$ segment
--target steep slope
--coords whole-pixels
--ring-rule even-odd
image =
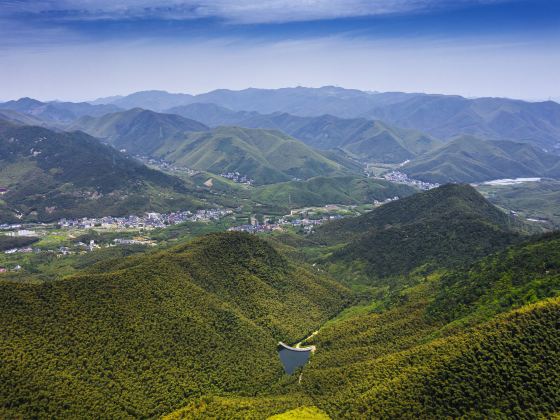
[[[8,190],[2,197],[0,204],[0,221],[5,222],[19,220],[55,220],[61,217],[80,216],[122,215],[142,211],[170,208],[191,208],[201,206],[190,194],[186,184],[178,179],[150,169],[107,146],[102,145],[98,140],[80,132],[68,133],[55,132],[41,127],[19,126],[3,123],[0,127],[0,185]]]
[[[327,265],[353,274],[349,278],[359,273],[366,276],[369,280],[405,274],[421,266],[433,267],[454,266],[473,260],[505,246],[515,240],[516,236],[510,229],[512,223],[507,215],[496,208],[482,197],[475,189],[467,185],[454,185],[450,184],[387,204],[364,215],[327,224],[318,230],[316,239],[328,242],[345,242],[349,243],[333,253],[327,260]]]
[[[436,150],[427,153],[415,159],[400,169],[413,178],[439,183],[450,182],[478,182],[496,179],[524,177],[554,176],[556,167],[560,164],[560,157],[543,151],[528,144],[505,141],[486,141],[470,136],[462,136]]]
[[[201,123],[175,115],[158,113],[138,108],[126,111],[104,115],[98,118],[82,117],[67,128],[71,130],[81,130],[93,136],[104,139],[118,148],[124,148],[131,153],[147,155],[151,154],[165,143],[175,141],[180,142],[186,132],[209,130],[208,127]]]
[[[333,417],[354,417],[358,414],[374,418],[441,417],[545,417],[557,411],[560,395],[558,388],[560,370],[554,360],[559,356],[558,327],[560,320],[560,274],[559,234],[534,239],[483,259],[467,270],[460,270],[433,277],[423,284],[405,288],[397,293],[388,310],[376,310],[366,307],[351,312],[323,328],[312,340],[319,350],[313,362],[304,370],[303,383],[310,389],[313,400]]]
[[[120,108],[111,104],[95,105],[85,102],[78,103],[68,102],[43,102],[28,98],[22,98],[18,100],[0,103],[0,109],[11,110],[38,118],[48,123],[55,124],[66,124],[84,115],[99,116],[120,110]]]
[[[344,166],[327,158],[304,144],[278,131],[254,129],[246,129],[235,127],[219,127],[209,132],[195,133],[187,133],[179,145],[170,142],[155,151],[154,155],[176,164],[200,170],[205,170],[215,173],[232,172],[236,171],[255,180],[259,184],[287,181],[294,178],[307,179],[315,176],[328,175],[341,175],[348,171]]]
[[[86,273],[40,285],[0,282],[0,306],[5,315],[0,322],[0,352],[3,361],[0,370],[3,417],[155,417],[184,405],[192,398],[203,395],[238,393],[254,395],[267,389],[283,375],[276,351],[277,340],[295,341],[307,334],[335,313],[346,302],[348,291],[335,283],[290,262],[265,242],[249,234],[212,234],[188,244],[157,253],[120,260],[108,271]]]
[[[467,319],[471,320],[485,319],[508,308],[520,306],[560,294],[560,233],[556,232],[538,237],[499,253],[482,259],[467,270],[456,271],[446,274],[442,278],[435,298],[428,308],[430,316],[450,322],[459,319],[463,322]]]
[[[439,340],[429,339],[428,330],[416,333],[415,341],[395,352],[394,341],[407,339],[402,333],[403,327],[423,320],[420,312],[408,319],[391,312],[380,316],[371,314],[349,319],[339,325],[335,325],[336,331],[325,331],[329,338],[318,335],[315,344],[326,351],[303,374],[303,385],[310,389],[315,402],[331,416],[348,418],[365,417],[371,418],[518,417],[547,417],[556,412],[560,399],[559,387],[560,373],[556,360],[559,356],[558,323],[560,319],[560,299],[556,298],[510,312],[482,325]],[[342,343],[349,348],[360,345],[371,351],[370,356],[353,362],[351,354],[329,349],[329,343]],[[368,334],[366,328],[372,329],[374,321],[380,336],[374,338]]]
[[[172,108],[168,112],[199,120],[211,126],[224,125],[233,125],[252,128],[277,129],[302,141],[312,147],[320,149],[338,149],[353,157],[362,160],[384,162],[401,162],[436,148],[442,144],[439,140],[414,130],[392,127],[379,121],[372,121],[364,119],[344,119],[329,115],[324,115],[313,117],[302,117],[285,113],[261,114],[256,112],[234,111],[214,104],[196,103],[180,107]]]
[[[306,411],[305,407],[316,406],[312,411],[322,410],[332,418],[480,418],[495,417],[548,418],[558,412],[560,371],[556,361],[559,356],[560,290],[560,236],[555,234],[535,238],[483,259],[468,269],[415,277],[416,282],[406,286],[399,286],[377,300],[350,308],[328,323],[302,344],[315,344],[316,350],[311,362],[304,367],[298,387],[284,387],[282,393],[250,398],[233,396],[198,399],[168,418],[217,417],[263,418],[281,412]]]

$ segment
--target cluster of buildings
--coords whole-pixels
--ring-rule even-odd
[[[33,248],[29,247],[23,247],[19,248],[15,248],[9,249],[4,251],[5,254],[26,253],[32,253],[34,250]],[[37,253],[37,249],[35,249],[35,253],[36,251]]]
[[[66,218],[59,220],[58,225],[63,228],[80,228],[84,229],[96,227],[121,229],[124,228],[160,228],[189,221],[194,222],[204,222],[214,220],[218,220],[225,216],[232,214],[234,210],[226,209],[205,209],[193,212],[189,211],[184,211],[165,213],[150,212],[142,216],[137,216],[133,215],[121,217],[113,217],[109,216],[98,218],[88,218],[68,219]]]
[[[288,226],[303,228],[304,232],[308,233],[312,231],[314,227],[329,221],[336,220],[344,217],[340,215],[332,215],[330,216],[326,216],[316,219],[305,218],[291,219],[287,216],[281,218],[275,223],[266,222],[261,224],[255,219],[253,219],[251,224],[242,225],[229,228],[228,231],[238,231],[251,233],[272,232],[270,231],[282,230],[283,227]]]
[[[36,237],[40,235],[35,231],[30,230],[26,229],[21,229],[15,228],[19,230],[14,230],[6,233],[7,236],[16,237]],[[14,226],[18,226],[21,227],[21,225],[5,225],[8,226],[7,229],[12,228],[14,228]]]
[[[155,246],[156,242],[152,240],[147,240],[143,238],[138,238],[128,239],[118,238],[113,241],[115,245],[146,245]]]
[[[392,171],[383,175],[383,179],[393,182],[413,186],[422,190],[427,190],[439,187],[441,185],[437,183],[431,183],[413,179],[409,178],[408,175],[399,171]]]
[[[238,172],[229,172],[225,173],[221,173],[220,176],[224,178],[229,179],[237,183],[245,184],[248,185],[252,185],[254,182],[254,180],[244,175],[242,175]]]
[[[232,227],[227,230],[232,231],[252,233],[270,232],[276,230],[281,230],[281,226],[278,224],[270,224],[267,223],[263,224],[248,224]]]
[[[373,205],[376,207],[389,203],[393,201],[396,201],[400,199],[398,196],[395,196],[391,198],[388,198],[382,201],[376,200],[374,200]]]
[[[140,160],[144,163],[149,165],[154,166],[160,169],[168,171],[181,172],[187,173],[190,176],[194,176],[200,173],[200,171],[184,167],[178,167],[174,166],[169,162],[162,159],[156,159],[148,156],[136,155],[135,157]]]

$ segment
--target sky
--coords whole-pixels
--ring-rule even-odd
[[[220,88],[234,89],[332,85],[371,91],[396,91],[458,94],[469,97],[496,96],[533,100],[560,99],[560,0],[186,0],[32,0],[0,0],[0,101],[27,96],[43,100],[89,100],[110,95],[123,95],[142,90],[159,89],[173,92],[200,93]]]

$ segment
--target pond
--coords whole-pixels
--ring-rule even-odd
[[[303,348],[299,348],[291,347],[281,342],[278,345],[278,353],[283,366],[286,373],[291,374],[295,371],[300,367],[304,366],[308,361],[313,350],[314,350],[314,346]]]

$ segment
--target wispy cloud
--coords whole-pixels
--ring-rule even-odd
[[[259,0],[130,0],[126,1],[112,0],[0,0],[0,16],[38,18],[48,20],[125,20],[146,19],[179,20],[214,18],[237,24],[280,23],[381,15],[453,8],[469,5],[516,1],[514,0]]]

